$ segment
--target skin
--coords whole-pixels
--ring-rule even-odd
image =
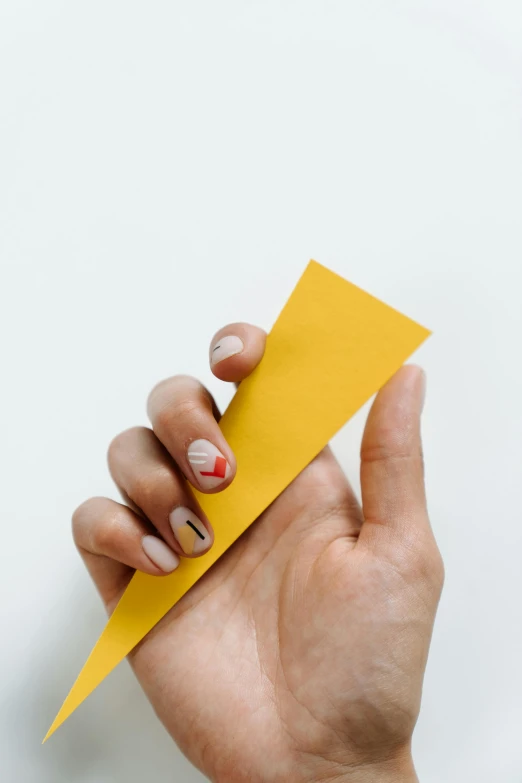
[[[411,738],[420,707],[422,683],[435,614],[443,582],[443,566],[427,516],[419,425],[424,393],[424,373],[415,366],[404,366],[377,395],[367,421],[361,449],[362,509],[329,447],[323,451],[135,649],[129,660],[158,716],[185,755],[210,779],[219,783],[256,783],[316,781],[391,782],[417,781],[411,756]],[[218,412],[208,392],[193,379],[180,375],[158,384],[147,403],[153,429],[135,428],[119,435],[109,447],[109,468],[128,506],[98,497],[83,503],[73,516],[74,539],[110,613],[136,568],[161,577],[162,571],[146,556],[140,542],[147,533],[160,537],[173,551],[182,554],[168,523],[168,513],[178,504],[189,505],[211,529],[187,490],[180,471],[198,486],[184,453],[190,441],[203,437],[215,444],[227,458],[233,470],[218,492],[233,481],[236,462],[217,425]],[[210,348],[226,335],[241,336],[245,350],[211,367],[218,378],[237,383],[251,372],[263,356],[265,333],[247,324],[230,324],[215,335]]]

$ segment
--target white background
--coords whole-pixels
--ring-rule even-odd
[[[0,779],[5,783],[141,783],[145,780],[191,783],[202,779],[175,750],[124,663],[42,749],[40,742],[106,619],[70,539],[71,510],[90,494],[114,495],[105,464],[106,445],[119,430],[146,421],[143,403],[152,384],[180,370],[203,377],[224,406],[232,391],[212,379],[206,364],[207,344],[214,330],[230,320],[246,319],[269,328],[311,256],[430,327],[435,334],[416,356],[429,375],[424,431],[431,516],[448,571],[427,673],[423,709],[415,737],[415,758],[422,783],[520,783],[522,779],[522,617],[521,419],[522,9],[519,0],[287,0],[31,2],[4,0],[0,4],[0,192],[1,318]],[[336,438],[333,446],[355,483],[364,410]]]

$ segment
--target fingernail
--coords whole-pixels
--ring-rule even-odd
[[[420,409],[422,413],[424,407],[426,396],[427,379],[425,371],[421,369],[421,405]]]
[[[176,569],[180,561],[178,556],[161,540],[155,536],[147,535],[142,538],[142,547],[145,553],[156,566],[166,573],[170,573]]]
[[[206,439],[199,439],[192,442],[189,447],[187,455],[188,460],[191,465],[198,482],[203,489],[211,489],[217,487],[227,479],[230,474],[231,468],[226,459],[216,447]]]
[[[244,348],[243,342],[239,337],[232,335],[224,337],[217,341],[215,345],[211,348],[210,357],[211,365],[214,365],[232,356],[241,353]]]
[[[201,521],[190,509],[180,506],[173,510],[169,517],[170,524],[174,534],[184,553],[188,555],[199,554],[207,549],[210,544],[210,536],[208,531]]]

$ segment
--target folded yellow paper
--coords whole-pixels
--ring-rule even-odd
[[[91,692],[216,561],[319,452],[340,428],[391,376],[430,333],[421,326],[312,260],[306,269],[269,335],[263,360],[250,377],[243,381],[219,424],[236,456],[237,474],[230,488],[213,495],[194,493],[215,530],[215,544],[208,553],[196,559],[185,559],[171,576],[157,577],[136,573],[116,608],[45,738],[49,737]]]

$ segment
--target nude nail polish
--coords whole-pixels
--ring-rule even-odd
[[[206,439],[199,439],[192,442],[188,448],[187,457],[200,487],[205,490],[212,489],[220,485],[229,477],[231,470],[229,463],[219,450],[219,449]]]
[[[210,354],[210,361],[212,366],[243,351],[244,347],[243,341],[238,337],[234,335],[229,335],[221,338],[216,343],[211,349]]]
[[[157,537],[152,535],[145,535],[142,540],[142,547],[145,553],[154,564],[160,569],[166,573],[170,573],[176,569],[180,562],[179,558],[167,545],[167,544]]]
[[[185,554],[190,555],[197,555],[209,548],[211,540],[209,532],[198,517],[188,508],[180,506],[174,509],[169,516],[169,521],[175,537]]]

